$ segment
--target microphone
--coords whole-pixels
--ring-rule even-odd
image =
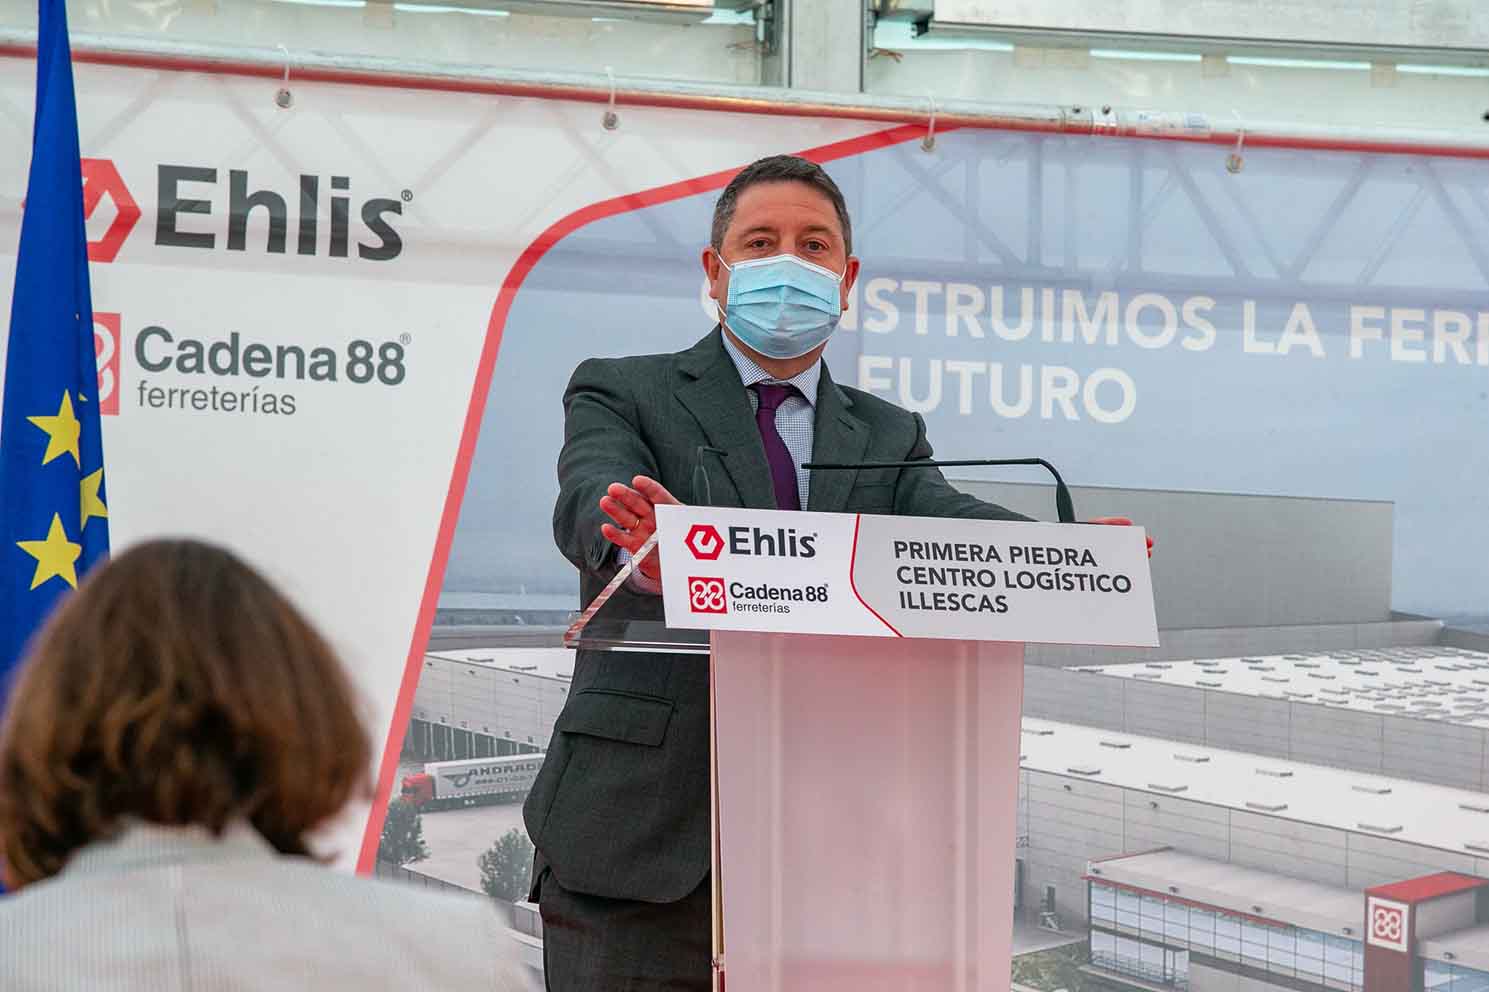
[[[708,473],[705,465],[704,456],[710,453],[715,454],[722,458],[727,456],[727,451],[706,445],[698,445],[696,450],[695,463],[692,477],[693,499],[694,505],[712,506],[711,486]]]
[[[927,459],[903,461],[848,463],[833,463],[817,462],[805,463],[801,467],[809,471],[828,470],[890,469],[1039,465],[1044,467],[1055,479],[1057,515],[1060,523],[1076,523],[1076,518],[1070,491],[1054,466],[1043,458],[1013,458],[1009,459],[934,460]]]

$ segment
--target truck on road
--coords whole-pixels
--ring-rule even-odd
[[[426,763],[423,772],[405,776],[402,782],[401,797],[423,810],[433,810],[522,799],[531,788],[545,757],[543,752],[494,757]]]

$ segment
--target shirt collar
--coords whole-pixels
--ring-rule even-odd
[[[114,836],[99,839],[74,852],[62,870],[69,874],[91,874],[192,861],[271,856],[274,852],[266,840],[246,822],[236,821],[228,823],[220,836],[214,836],[203,826],[167,826],[133,820],[125,822]]]
[[[823,365],[820,357],[810,367],[788,380],[778,380],[761,368],[735,344],[728,334],[721,331],[721,336],[726,352],[738,371],[742,382],[746,388],[761,382],[784,382],[796,387],[809,405],[815,407]]]

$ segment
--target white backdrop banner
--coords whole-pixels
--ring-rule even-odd
[[[111,530],[116,550],[155,535],[193,535],[231,546],[284,586],[331,637],[357,679],[377,744],[386,746],[379,791],[385,802],[440,588],[510,295],[542,249],[541,234],[576,211],[647,187],[708,175],[789,145],[804,147],[857,137],[879,128],[848,122],[741,117],[726,129],[704,128],[688,113],[628,108],[624,130],[607,132],[593,106],[528,99],[300,83],[292,111],[276,107],[273,85],[244,77],[76,65],[98,345],[100,349]],[[7,326],[30,140],[35,62],[0,57],[0,305],[0,326]],[[351,812],[326,843],[369,868],[377,839],[365,807]],[[552,327],[570,366],[604,325]],[[512,473],[510,488],[548,487],[552,472],[539,480]],[[541,415],[558,420],[556,394]]]

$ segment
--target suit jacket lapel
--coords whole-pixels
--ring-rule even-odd
[[[674,394],[697,420],[710,445],[728,453],[710,464],[710,468],[721,462],[735,486],[743,505],[751,508],[774,509],[776,504],[770,473],[750,403],[737,370],[723,347],[720,330],[717,326],[710,335],[680,356],[678,368],[682,375]]]
[[[852,401],[832,380],[824,363],[818,390],[813,441],[813,461],[856,462],[861,460],[867,449],[870,433],[868,425],[850,412]],[[850,470],[819,470],[811,473],[807,510],[815,512],[842,512],[846,506],[858,472]]]

